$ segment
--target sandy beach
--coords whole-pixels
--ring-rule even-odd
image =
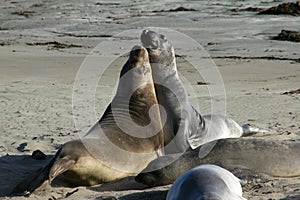
[[[101,186],[72,188],[59,179],[50,187],[26,197],[5,197],[18,182],[48,162],[62,144],[73,139],[79,138],[92,124],[87,124],[81,129],[76,128],[72,108],[73,88],[77,73],[86,57],[96,45],[110,37],[117,40],[127,40],[113,36],[122,31],[132,29],[140,31],[147,27],[163,27],[182,32],[201,44],[215,63],[223,79],[226,95],[226,114],[241,124],[249,123],[256,126],[271,129],[270,133],[263,135],[255,135],[251,137],[263,137],[267,140],[289,140],[300,143],[300,94],[294,91],[300,90],[300,58],[299,43],[271,40],[270,37],[279,34],[281,29],[293,29],[299,31],[300,18],[289,16],[259,16],[252,12],[232,13],[229,9],[253,6],[264,8],[276,5],[281,2],[266,1],[257,3],[252,1],[225,1],[221,3],[214,1],[209,3],[200,1],[168,1],[161,3],[154,1],[122,2],[75,1],[71,4],[66,1],[57,2],[53,1],[7,1],[0,5],[0,105],[1,109],[0,122],[0,199],[118,199],[122,200],[137,199],[165,199],[169,186],[144,189],[142,185],[133,183],[132,178],[127,179],[120,183],[114,183]],[[300,198],[300,177],[288,178],[278,178],[251,172],[247,175],[236,170],[235,174],[243,180],[243,197],[254,200],[267,199],[295,200]],[[99,81],[97,89],[94,122],[100,117],[113,96],[119,72],[126,59],[126,54],[118,59],[110,65]],[[211,98],[203,81],[194,76],[196,72],[185,59],[186,54],[177,56],[178,70],[194,89],[193,99],[198,103],[200,114],[211,114]],[[180,6],[197,9],[197,12],[152,12],[173,9]],[[40,150],[48,156],[45,160],[33,160],[30,155],[36,150]],[[29,11],[27,16],[12,13],[20,10]],[[180,51],[180,47],[174,45],[176,50]],[[139,35],[132,36],[135,41]],[[127,39],[130,44],[132,39]]]

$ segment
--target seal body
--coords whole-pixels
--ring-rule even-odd
[[[156,98],[148,56],[146,49],[140,46],[135,46],[132,50],[128,60],[122,68],[117,93],[99,121],[92,127],[83,139],[68,142],[61,147],[48,165],[28,177],[14,188],[11,194],[19,194],[30,193],[43,184],[51,181],[60,174],[66,180],[75,185],[93,185],[110,181],[139,173],[152,160],[163,154],[162,150],[163,144],[163,134],[159,111]]]
[[[174,49],[171,43],[165,36],[150,30],[144,30],[141,36],[141,41],[149,53],[150,60],[157,98],[159,103],[164,109],[164,114],[162,111],[161,115],[166,114],[166,123],[164,124],[165,144],[165,153],[176,153],[183,152],[190,147],[194,148],[211,141],[224,138],[237,138],[243,136],[246,131],[232,119],[222,115],[213,115],[201,116],[199,112],[189,103],[187,94],[182,82],[179,77],[177,70]],[[246,132],[248,135],[255,132],[260,132],[260,129],[255,129],[247,128]]]
[[[225,169],[215,165],[206,164],[194,168],[185,173],[178,178],[172,185],[167,195],[166,200],[187,200],[204,199],[233,200],[245,200],[242,196],[242,188],[240,184],[239,179],[232,174],[232,173]]]
[[[152,70],[153,81],[154,81],[157,98],[159,103],[164,109],[166,116],[166,123],[164,124],[165,144],[165,152],[169,153],[184,152],[189,146],[188,139],[192,134],[197,135],[202,138],[205,133],[206,126],[202,117],[189,103],[185,89],[179,77],[177,70],[174,50],[172,45],[164,35],[160,35],[153,31],[144,30],[141,36],[141,40],[144,47],[146,47],[149,54],[150,62]]]
[[[173,154],[168,155],[158,158],[150,163],[136,178],[137,181],[150,186],[165,185],[173,183],[180,175],[194,167],[204,164],[214,164],[225,168],[231,171],[236,168],[247,169],[260,173],[264,173],[278,177],[291,177],[300,176],[300,156],[300,143],[298,142],[286,140],[287,141],[276,141],[261,139],[253,139],[245,137],[240,138],[223,139],[203,145],[195,149],[190,149],[180,156]],[[213,146],[212,150],[203,157],[199,157],[203,148],[205,149],[208,144]],[[146,168],[152,169],[156,168],[157,170],[152,171]]]

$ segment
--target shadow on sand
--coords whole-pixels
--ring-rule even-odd
[[[33,159],[30,155],[7,155],[0,158],[0,197],[7,196],[17,184],[27,177],[33,172],[43,167],[50,161],[53,156],[54,155],[48,155],[46,159],[42,160],[37,160]]]
[[[119,198],[119,200],[130,200],[135,199],[152,200],[165,200],[168,190],[163,190],[159,191],[153,191],[139,192],[131,194],[125,195]]]
[[[29,176],[34,172],[48,164],[54,155],[47,155],[47,158],[43,160],[37,160],[33,159],[30,155],[8,155],[0,158],[0,197],[4,197],[9,195],[16,185]],[[165,199],[168,190],[166,189],[161,190],[157,191],[146,191],[143,189],[147,189],[147,186],[136,182],[135,181],[133,176],[124,178],[108,183],[96,186],[86,187],[86,189],[91,191],[100,193],[106,191],[119,191],[136,190],[136,192],[132,194],[125,194],[117,199],[123,200],[136,199]],[[58,178],[58,180],[56,180],[52,183],[52,187],[73,187]],[[95,199],[102,199],[100,196]]]

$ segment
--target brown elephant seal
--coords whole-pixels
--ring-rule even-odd
[[[203,158],[199,158],[199,154],[201,154],[201,148],[205,148],[205,144],[195,149],[190,149],[184,153],[180,158],[177,154],[172,154],[161,157],[149,163],[145,171],[139,174],[135,179],[139,182],[151,186],[165,185],[173,183],[180,175],[194,167],[204,164],[215,164],[225,168],[230,171],[236,168],[247,169],[259,173],[263,173],[278,177],[291,177],[300,176],[300,143],[291,140],[279,141],[266,140],[262,138],[258,139],[244,137],[240,138],[231,138],[218,140],[211,152],[210,152]],[[149,172],[148,168],[152,169],[162,167],[163,168]]]
[[[12,194],[29,194],[44,183],[50,182],[59,175],[66,180],[75,185],[93,185],[111,181],[128,176],[136,175],[152,160],[163,154],[162,150],[163,144],[163,135],[159,109],[156,98],[148,56],[146,49],[140,46],[135,46],[131,51],[127,62],[122,68],[117,92],[102,117],[90,130],[88,136],[80,140],[74,140],[66,143],[61,147],[48,165],[28,177],[13,189]]]
[[[242,196],[242,188],[239,179],[232,174],[232,173],[225,169],[215,165],[205,164],[206,165],[201,165],[190,170],[179,177],[172,185],[167,195],[166,200],[188,200],[203,199],[226,200],[246,200]]]
[[[165,153],[174,153],[183,152],[190,147],[195,148],[202,144],[215,140],[225,138],[236,138],[259,132],[267,132],[267,130],[252,127],[248,125],[241,126],[231,118],[217,114],[201,116],[199,112],[189,103],[186,91],[177,71],[175,55],[174,49],[171,43],[165,36],[150,30],[144,30],[141,35],[141,39],[143,46],[147,48],[148,53],[152,70],[152,74],[158,102],[165,110],[166,114],[166,123],[164,124],[165,144]]]

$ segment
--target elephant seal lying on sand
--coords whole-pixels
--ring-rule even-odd
[[[206,164],[194,168],[185,173],[178,178],[172,185],[167,195],[166,200],[188,200],[203,199],[226,200],[246,200],[242,196],[242,188],[239,179],[230,172],[225,169],[215,165]]]
[[[292,140],[278,141],[267,140],[262,138],[256,139],[244,137],[242,138],[231,138],[218,140],[213,149],[203,158],[199,158],[199,151],[201,155],[201,148],[205,148],[205,144],[195,149],[189,149],[182,155],[172,154],[160,157],[153,161],[136,177],[136,181],[151,186],[167,185],[173,183],[180,175],[194,167],[204,164],[215,164],[231,171],[235,168],[244,168],[255,172],[268,174],[272,176],[281,177],[291,177],[300,176],[300,142],[290,141]],[[158,170],[151,171],[148,169],[156,169]]]

